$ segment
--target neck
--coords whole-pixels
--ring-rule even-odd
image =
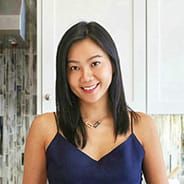
[[[91,121],[100,119],[106,117],[111,117],[112,115],[110,108],[110,106],[108,101],[104,101],[106,102],[90,103],[81,102],[80,104],[80,108],[81,114],[83,119],[91,120]]]

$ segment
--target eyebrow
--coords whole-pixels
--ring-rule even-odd
[[[99,55],[95,55],[87,59],[89,61],[95,58],[101,58],[103,56]]]
[[[95,55],[90,57],[86,60],[88,61],[92,60],[92,59],[104,57],[101,55]],[[74,60],[71,59],[71,61],[69,58],[68,63],[80,63],[80,61]]]

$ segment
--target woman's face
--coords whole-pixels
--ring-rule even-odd
[[[81,101],[82,102],[91,103],[95,103],[102,99],[103,99],[107,100],[108,96],[108,89],[111,83],[112,79],[112,65],[110,60],[108,56],[95,42],[88,38],[85,39],[77,42],[72,45],[69,51],[68,56],[68,65],[67,72],[68,82],[70,87],[72,91]]]

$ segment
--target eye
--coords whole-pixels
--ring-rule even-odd
[[[77,66],[71,66],[68,68],[72,71],[77,71],[81,69]]]
[[[96,61],[92,63],[91,66],[94,67],[98,66],[101,62],[100,61]]]

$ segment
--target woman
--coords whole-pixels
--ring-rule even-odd
[[[57,52],[56,77],[56,113],[47,113],[36,117],[31,126],[27,140],[25,152],[25,163],[23,184],[45,184],[48,177],[49,183],[54,184],[127,184],[140,184],[142,179],[142,171],[148,184],[167,184],[167,179],[159,140],[153,120],[146,114],[133,112],[126,104],[121,75],[118,53],[114,43],[110,35],[102,26],[95,22],[79,22],[70,28],[64,35],[59,44]]]

